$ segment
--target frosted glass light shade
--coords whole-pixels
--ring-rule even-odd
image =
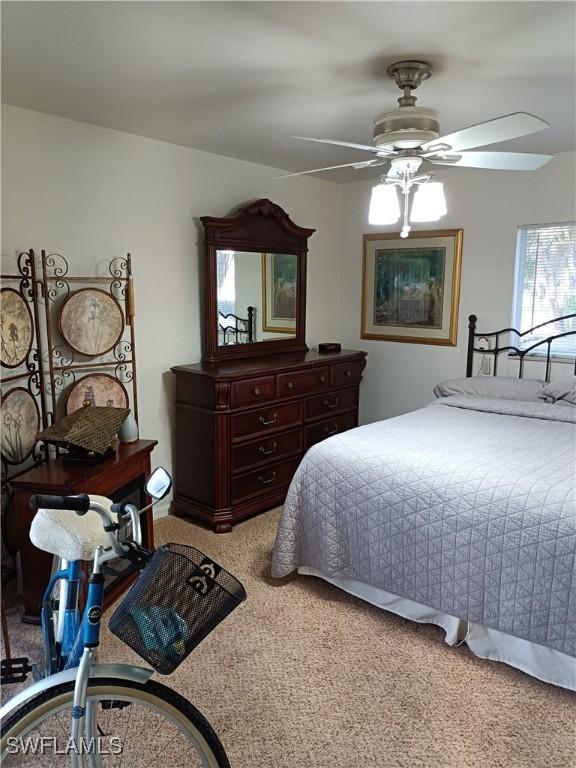
[[[371,198],[368,219],[370,225],[380,225],[393,224],[397,222],[400,216],[400,209],[395,185],[383,184],[373,187]]]
[[[443,184],[439,182],[427,182],[429,183],[419,184],[415,193],[410,216],[411,222],[423,222],[436,221],[446,214],[447,210],[443,188]]]

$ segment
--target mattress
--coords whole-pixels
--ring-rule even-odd
[[[576,492],[575,487],[576,409],[554,404],[453,396],[440,399],[418,411],[353,430],[316,444],[304,457],[289,489],[275,543],[271,574],[279,578],[299,568],[333,581],[346,580],[367,585],[469,623],[548,648],[570,657],[576,656],[576,581],[574,575],[576,543]]]

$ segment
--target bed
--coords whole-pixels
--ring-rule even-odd
[[[475,655],[509,664],[547,682],[576,691],[576,580],[574,576],[576,544],[576,405],[568,399],[531,395],[517,400],[505,391],[513,380],[493,379],[492,392],[484,379],[470,379],[472,394],[448,394],[415,412],[348,431],[315,445],[304,457],[292,481],[281,517],[273,553],[272,576],[281,578],[294,571],[321,578],[377,606],[414,620],[443,626],[448,644],[465,642]],[[516,355],[521,383],[526,355],[535,348],[500,342],[515,329],[485,334],[476,333],[475,317],[471,316],[466,375],[470,376],[475,352],[492,356],[494,374],[500,353]],[[545,379],[549,380],[551,367],[550,340],[573,335],[576,340],[576,327],[541,340],[547,347]],[[495,340],[489,352],[476,346],[479,338]],[[536,388],[554,392],[554,386],[537,383]],[[472,383],[486,390],[478,397]],[[525,380],[519,388],[527,391],[531,386]]]

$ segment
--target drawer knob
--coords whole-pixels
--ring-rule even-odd
[[[338,397],[335,397],[331,403],[329,400],[325,400],[324,403],[325,407],[329,409],[332,409],[338,406],[340,401]]]
[[[287,384],[287,388],[291,390],[294,388],[294,383],[291,381],[290,380]]]
[[[258,479],[261,485],[267,485],[271,483],[275,480],[276,476],[276,472],[275,471],[271,473],[270,477],[266,478],[265,479],[262,475],[258,477]]]
[[[259,396],[261,394],[261,390],[257,387],[256,386],[253,390],[253,394],[256,396]]]
[[[277,421],[278,415],[277,413],[273,413],[272,417],[271,419],[267,419],[263,416],[259,416],[259,422],[263,425],[271,425],[275,423]]]
[[[319,378],[319,379],[321,383],[325,383],[326,379],[326,377],[322,375]]]
[[[263,455],[269,455],[275,453],[277,449],[277,443],[273,442],[268,450],[264,445],[258,447],[259,452]]]
[[[338,426],[339,425],[335,424],[330,427],[326,426],[325,428],[324,426],[324,431],[327,435],[331,435],[335,434],[338,430]]]
[[[345,374],[346,377],[350,377],[352,375],[352,371],[348,370],[347,371],[346,369]]]

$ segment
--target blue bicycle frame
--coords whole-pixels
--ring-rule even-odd
[[[61,567],[51,577],[43,598],[42,630],[46,651],[46,661],[44,673],[46,677],[72,667],[78,667],[72,711],[72,737],[77,744],[85,731],[90,739],[97,734],[94,707],[86,702],[87,687],[91,668],[96,659],[96,651],[99,645],[101,620],[104,597],[104,576],[101,571],[102,564],[117,552],[111,551],[107,557],[99,546],[96,550],[93,570],[88,580],[86,603],[81,613],[78,606],[79,591],[83,578],[82,561],[60,561]],[[54,611],[52,603],[54,590],[58,582],[61,588],[56,637],[54,630]],[[71,755],[71,768],[80,768],[83,764],[79,756]]]
[[[92,583],[95,573],[89,579],[87,599],[82,613],[79,609],[79,595],[84,576],[82,561],[67,561],[60,557],[57,570],[51,576],[43,597],[42,612],[42,631],[45,656],[44,676],[47,677],[61,671],[79,666],[85,644],[92,648],[98,644],[100,624],[103,602],[103,585],[98,587]],[[141,544],[141,532],[138,509],[129,503],[123,514],[131,520],[133,538],[137,544]],[[107,560],[122,556],[122,551],[111,538],[111,546],[106,553],[99,551],[100,565],[104,564]],[[57,584],[61,585],[57,623],[54,619],[53,597]],[[104,525],[113,524],[106,511],[97,504],[90,507],[103,516]]]
[[[61,560],[59,569],[51,577],[43,597],[42,614],[42,631],[45,654],[45,664],[44,675],[48,676],[69,667],[77,666],[82,647],[77,643],[81,622],[81,617],[78,605],[78,597],[83,574],[80,561],[67,561]],[[58,621],[55,629],[54,622],[53,594],[57,584],[60,584],[60,596],[58,610]],[[76,645],[79,646],[76,653],[74,653]]]

